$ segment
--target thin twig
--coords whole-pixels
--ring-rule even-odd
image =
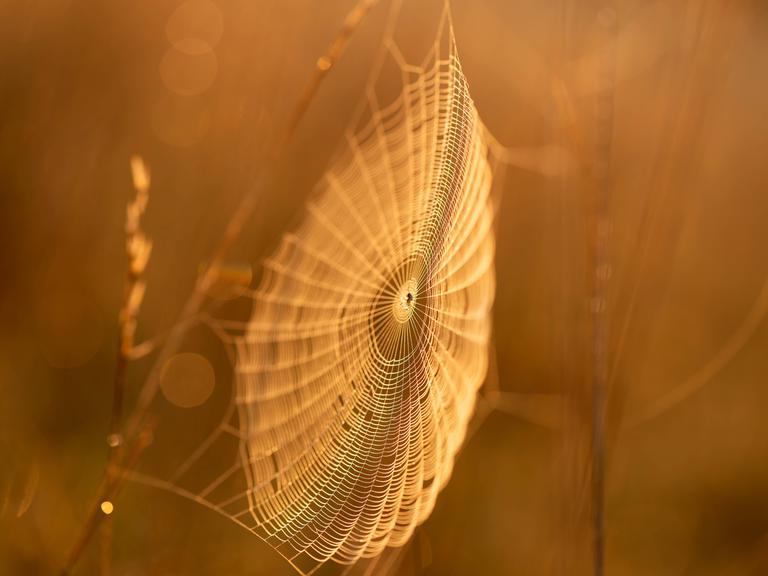
[[[148,423],[132,445],[129,451],[121,450],[122,468],[116,465],[105,472],[94,502],[84,523],[76,541],[71,550],[61,574],[68,575],[77,562],[105,516],[101,508],[102,503],[116,496],[128,470],[133,468],[146,447],[151,444],[154,427],[154,423]]]
[[[62,576],[68,575],[77,562],[105,515],[101,512],[100,503],[114,497],[125,478],[125,471],[132,469],[142,449],[141,440],[144,436],[146,416],[159,388],[161,370],[167,360],[179,350],[183,336],[189,327],[189,323],[177,323],[170,332],[142,388],[130,417],[123,427],[122,440],[126,447],[114,451],[114,461],[110,460],[96,500],[67,559],[61,572]],[[180,318],[185,319],[195,317],[201,309],[208,291],[216,280],[221,267],[245,226],[250,220],[262,191],[271,188],[277,176],[277,162],[273,161],[267,167],[273,169],[264,175],[242,198],[227,226],[204,273],[200,275],[189,298],[183,308]],[[282,157],[295,131],[318,91],[329,70],[340,57],[349,41],[367,13],[378,0],[359,0],[347,16],[342,27],[323,56],[317,60],[315,73],[295,108],[275,158]],[[126,459],[126,451],[130,445],[129,455],[137,454],[134,460]],[[112,469],[124,471],[116,476]]]
[[[603,7],[598,18],[605,30],[602,80],[603,90],[599,97],[600,114],[597,129],[594,172],[595,185],[593,202],[591,240],[591,287],[590,304],[592,347],[591,351],[592,403],[592,424],[591,461],[594,576],[604,576],[605,526],[606,422],[609,365],[608,360],[609,324],[608,311],[609,280],[611,275],[609,247],[612,224],[610,205],[612,186],[610,168],[614,112],[616,9],[610,4]]]
[[[280,146],[285,148],[314,98],[321,84],[332,68],[342,55],[346,47],[363,19],[373,6],[378,3],[378,0],[360,0],[347,15],[343,24],[323,56],[317,59],[313,74],[297,104],[290,118],[286,132]]]
[[[128,359],[132,361],[138,360],[144,358],[153,352],[170,337],[171,330],[165,330],[148,339],[133,345],[130,352]],[[203,321],[203,316],[199,314],[191,318],[180,320],[176,323],[183,325],[187,330]]]
[[[148,171],[142,159],[135,155],[131,160],[131,168],[135,197],[126,207],[125,236],[125,250],[128,261],[125,278],[123,300],[119,316],[119,327],[112,414],[109,431],[111,435],[118,434],[122,425],[123,405],[126,376],[126,368],[132,352],[138,313],[144,296],[145,286],[143,276],[151,254],[152,245],[145,235],[141,225],[141,218],[145,212],[149,197],[150,180]],[[109,442],[117,446],[120,442]]]
[[[133,156],[131,160],[131,170],[135,196],[126,206],[125,235],[125,250],[128,261],[126,271],[122,306],[119,315],[119,326],[116,365],[113,386],[113,401],[108,440],[110,450],[107,463],[107,473],[110,484],[116,480],[116,464],[120,457],[123,443],[120,434],[122,425],[127,366],[132,352],[137,319],[146,286],[143,276],[151,254],[152,242],[147,239],[141,226],[141,219],[146,209],[149,197],[150,180],[148,170],[139,156]],[[111,517],[104,520],[102,527],[101,552],[101,572],[103,576],[108,576],[110,572],[113,528]]]

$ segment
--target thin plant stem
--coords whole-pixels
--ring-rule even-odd
[[[106,472],[110,484],[115,482],[117,472],[116,464],[120,458],[123,444],[120,434],[124,408],[124,401],[128,362],[132,351],[137,319],[145,291],[144,273],[151,254],[152,243],[145,235],[141,225],[141,219],[146,209],[149,198],[150,179],[148,171],[141,157],[135,156],[130,159],[135,196],[126,206],[125,235],[125,248],[127,263],[124,285],[122,306],[119,315],[119,323],[116,365],[113,383],[113,400],[108,439],[109,450]],[[107,576],[110,572],[113,528],[111,516],[102,523],[101,554],[101,574]]]
[[[611,208],[611,152],[613,140],[615,69],[616,9],[610,4],[604,6],[597,17],[604,30],[604,45],[601,72],[602,91],[598,97],[599,116],[596,128],[595,149],[593,170],[594,178],[594,195],[592,201],[590,282],[591,290],[589,306],[591,322],[591,383],[592,389],[591,450],[593,565],[594,576],[603,576],[605,563],[605,487],[606,465],[606,419],[609,369],[608,354],[609,332],[609,285],[612,269],[609,249],[612,227]]]
[[[122,429],[122,442],[125,446],[113,451],[96,498],[73,546],[70,550],[61,572],[62,576],[70,574],[105,516],[100,509],[101,503],[114,497],[120,488],[126,476],[125,472],[133,468],[146,445],[148,430],[146,419],[149,408],[159,389],[161,371],[167,360],[177,352],[189,327],[188,322],[179,322],[170,331],[141,390],[136,404]],[[233,214],[203,274],[199,276],[191,293],[183,308],[180,318],[185,319],[194,317],[200,312],[209,289],[217,279],[221,266],[252,216],[264,189],[269,189],[276,179],[278,162],[273,161],[268,165],[274,169],[260,178],[254,187],[245,193]],[[284,136],[274,157],[278,159],[282,157],[304,115],[309,108],[329,70],[340,57],[348,43],[368,12],[379,0],[359,0],[347,16],[342,27],[337,34],[324,55],[318,58],[313,76],[294,110]],[[122,384],[120,389],[122,398],[123,376],[116,376],[116,383]],[[124,373],[126,367],[119,364],[116,371]],[[119,404],[117,414],[122,416],[122,399]]]
[[[288,143],[314,98],[320,86],[327,75],[342,55],[349,42],[362,21],[373,6],[377,4],[379,0],[360,0],[347,15],[342,26],[329,46],[324,55],[317,59],[314,71],[290,117],[287,128],[280,146],[285,147]]]

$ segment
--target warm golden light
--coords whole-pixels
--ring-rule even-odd
[[[107,443],[109,447],[114,448],[119,447],[122,443],[122,439],[121,435],[117,434],[110,434],[107,438]]]
[[[768,574],[768,93],[768,1],[626,0],[535,2],[520,0],[155,0],[127,2],[39,0],[0,4],[0,574],[399,576],[633,576],[640,575],[755,576]]]
[[[238,297],[249,287],[253,277],[253,267],[247,262],[228,262],[217,267],[212,285],[208,288],[207,292],[210,297],[219,300],[227,300]],[[206,266],[200,265],[200,273],[204,272]]]
[[[248,473],[250,512],[255,530],[300,567],[331,558],[344,564],[381,553],[386,546],[403,546],[432,512],[438,493],[447,483],[486,372],[494,290],[493,177],[489,136],[475,110],[456,52],[450,22],[444,13],[443,37],[435,42],[432,65],[408,68],[414,79],[388,108],[385,127],[378,108],[372,107],[368,124],[348,139],[347,153],[328,170],[300,228],[284,237],[278,251],[265,263],[265,276],[254,297],[254,311],[244,336],[236,341],[239,408],[246,419],[240,424],[246,448],[243,465]]]
[[[327,57],[323,56],[324,57],[319,58],[316,63],[317,68],[323,71],[327,71],[331,68],[332,64],[331,60]]]
[[[137,155],[133,155],[130,159],[131,172],[134,188],[141,194],[145,194],[148,192],[150,185],[150,178],[149,171],[141,157]]]

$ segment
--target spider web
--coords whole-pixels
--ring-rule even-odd
[[[445,3],[433,45],[421,65],[407,64],[390,30],[386,34],[355,127],[348,129],[342,149],[321,179],[298,228],[284,235],[276,252],[264,262],[263,280],[256,290],[242,289],[253,305],[248,322],[214,320],[210,324],[231,352],[235,377],[232,399],[217,429],[165,480],[134,474],[133,479],[172,491],[217,511],[266,541],[302,573],[310,573],[329,559],[344,565],[379,555],[387,547],[403,546],[431,513],[438,494],[449,479],[488,369],[491,315],[495,287],[494,270],[496,196],[493,192],[499,154],[498,145],[479,119],[458,58],[449,10]],[[380,105],[376,87],[384,60],[392,61],[400,72],[400,94],[387,105]],[[202,484],[196,468],[210,453],[219,451],[228,442],[235,457],[230,467]]]

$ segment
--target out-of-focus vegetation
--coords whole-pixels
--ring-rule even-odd
[[[498,224],[495,336],[500,387],[509,393],[564,396],[589,404],[589,212],[598,158],[607,159],[610,180],[609,363],[612,367],[606,490],[606,575],[756,575],[768,572],[768,329],[761,298],[768,275],[768,106],[768,11],[763,1],[541,2],[511,0],[455,1],[451,3],[462,64],[478,109],[497,139],[539,163],[538,170],[509,169]],[[0,573],[49,574],[58,570],[92,502],[104,467],[125,265],[123,228],[126,203],[134,196],[128,159],[139,152],[151,168],[153,193],[142,225],[154,242],[136,342],[163,335],[173,323],[239,199],[264,168],[313,69],[353,3],[349,1],[158,0],[132,3],[48,0],[0,4],[0,469]],[[556,413],[558,426],[542,426],[500,411],[491,414],[465,446],[435,511],[394,565],[401,574],[588,574],[590,550],[588,497],[577,488],[589,445],[566,413]],[[129,483],[114,501],[114,574],[289,574],[290,568],[266,545],[220,516],[166,492]],[[259,262],[293,222],[351,118],[387,17],[386,1],[372,11],[315,98],[288,151],[277,188],[264,191],[257,214],[231,255],[236,282],[259,282]],[[142,470],[156,474],[187,456],[216,423],[230,392],[231,366],[217,337],[202,327],[191,330],[166,375],[171,381],[151,410],[157,423],[155,441],[142,456]],[[440,2],[413,3],[403,8],[397,35],[409,59],[419,60]],[[152,360],[151,355],[128,366],[128,411]],[[605,58],[613,62],[612,124],[604,123]],[[78,566],[81,574],[98,573],[98,536]],[[669,410],[657,409],[668,393],[687,381],[691,384]],[[600,158],[594,150],[604,126],[611,126],[611,148]],[[172,379],[187,379],[208,395],[191,398]],[[226,314],[245,316],[237,301],[218,303]]]

